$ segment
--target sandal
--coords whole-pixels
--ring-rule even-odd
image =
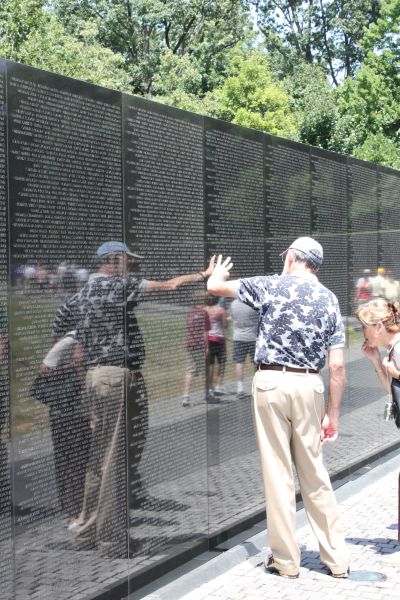
[[[272,554],[268,554],[270,555],[267,555],[264,561],[264,565],[265,569],[268,573],[280,576],[286,578],[291,579],[295,579],[299,578],[299,573],[295,574],[296,575],[291,575],[280,572],[274,564],[274,559]]]
[[[347,579],[349,576],[350,570],[349,568],[346,572],[340,573],[336,573],[330,572],[330,575],[334,578],[343,579]]]

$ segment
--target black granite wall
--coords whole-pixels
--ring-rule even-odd
[[[114,484],[104,503],[129,535],[127,551],[108,555],[97,543],[78,549],[74,540],[87,487],[88,464],[101,460],[97,437],[99,423],[84,392],[88,364],[76,348],[54,366],[52,327],[57,310],[83,287],[96,266],[96,249],[107,240],[121,240],[143,258],[134,264],[139,280],[161,280],[202,270],[213,253],[232,255],[234,278],[281,271],[280,253],[299,235],[313,235],[323,245],[326,258],[319,277],[337,294],[348,330],[346,355],[348,377],[340,441],[327,449],[325,459],[333,476],[398,441],[395,428],[380,419],[384,396],[360,351],[361,337],[353,318],[356,281],[367,267],[373,275],[379,265],[395,280],[400,279],[400,172],[186,112],[7,61],[0,61],[0,600],[119,598],[261,515],[264,507],[262,483],[252,424],[250,391],[253,368],[249,360],[245,371],[245,393],[237,397],[232,355],[232,324],[229,320],[226,335],[227,360],[223,392],[213,404],[206,402],[205,363],[196,362],[188,407],[181,404],[188,369],[188,321],[204,302],[204,285],[196,282],[174,290],[145,291],[135,305],[129,305],[141,330],[146,357],[134,379],[144,404],[121,412],[118,461],[110,463]],[[102,402],[114,420],[111,385]],[[32,387],[40,371],[42,388]],[[118,504],[121,493],[126,505],[122,513]],[[129,336],[138,335],[136,327],[125,332]]]

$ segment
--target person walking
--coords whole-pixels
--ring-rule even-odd
[[[296,468],[305,509],[312,528],[318,540],[321,559],[333,577],[347,578],[349,569],[349,556],[330,479],[322,460],[322,442],[337,440],[340,406],[344,389],[345,374],[343,349],[345,342],[344,328],[337,299],[333,293],[318,281],[316,274],[323,260],[323,249],[317,241],[308,237],[300,237],[292,243],[282,255],[284,265],[282,275],[262,276],[228,281],[232,265],[230,257],[224,260],[219,256],[214,270],[208,281],[208,291],[215,295],[236,298],[258,311],[260,316],[255,358],[258,367],[253,382],[253,408],[267,503],[267,523],[270,549],[265,562],[267,572],[294,579],[299,576],[300,550],[295,537],[295,485],[292,467],[292,461]],[[319,373],[326,363],[326,353],[329,367],[329,391],[326,411],[324,404],[324,383]]]
[[[233,362],[235,366],[235,372],[237,383],[237,395],[240,399],[245,396],[244,389],[244,367],[247,354],[254,364],[255,350],[255,344],[257,336],[258,320],[258,313],[252,308],[236,299],[230,305],[230,313],[232,318],[233,328]]]
[[[194,377],[200,376],[204,379],[206,391],[209,387],[208,382],[208,367],[207,363],[209,347],[208,346],[208,333],[210,329],[210,319],[207,311],[204,305],[204,292],[202,291],[196,294],[195,305],[190,310],[187,315],[187,337],[186,341],[187,361],[187,367],[184,380],[184,385],[182,401],[182,406],[186,407],[190,406],[190,393],[191,387]]]
[[[206,395],[208,403],[219,403],[218,396],[223,395],[225,391],[223,384],[224,380],[226,361],[226,350],[225,331],[227,327],[227,312],[225,308],[219,304],[219,299],[207,293],[205,300],[205,308],[208,314],[210,322],[210,327],[208,333],[208,347],[207,368],[208,372],[206,380],[207,391]]]

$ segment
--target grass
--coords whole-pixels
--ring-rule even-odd
[[[29,390],[38,368],[52,344],[50,335],[54,315],[61,302],[57,297],[33,295],[29,296],[17,295],[12,297],[11,332],[11,400],[12,430],[15,435],[46,429],[48,425],[48,408],[29,397]],[[148,310],[144,304],[138,311],[138,320],[145,340],[146,356],[143,372],[148,392],[149,402],[154,403],[169,398],[181,398],[187,361],[186,348],[186,315],[184,310],[173,312],[153,312],[153,305]],[[232,335],[230,322],[227,332],[227,360],[225,380],[232,382],[235,378],[232,357]],[[360,347],[363,341],[362,332],[351,327],[347,332],[348,345]],[[204,378],[198,377],[193,380],[192,392],[204,390]],[[246,360],[245,377],[251,377],[254,371],[252,365]]]
[[[15,295],[12,299],[11,326],[11,413],[12,432],[17,435],[48,429],[48,408],[29,397],[29,390],[38,368],[51,346],[51,328],[55,312],[61,303],[58,298],[45,295],[30,295]],[[148,392],[149,401],[153,403],[172,397],[181,398],[187,362],[186,347],[186,312],[149,312],[144,304],[138,312],[138,321],[145,339],[146,357],[143,372]],[[234,380],[234,370],[232,362],[231,331],[227,330],[227,362],[225,380]],[[204,379],[198,376],[193,382],[192,391],[204,390]],[[254,372],[248,360],[244,376],[250,376]]]

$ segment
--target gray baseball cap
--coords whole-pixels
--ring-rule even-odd
[[[145,257],[131,252],[127,245],[125,243],[118,241],[108,241],[103,244],[97,249],[96,256],[100,258],[108,254],[116,252],[126,253],[127,255],[137,259],[141,259]]]
[[[317,265],[321,265],[323,261],[323,248],[317,241],[310,237],[299,237],[286,249],[284,253],[291,249],[299,251],[303,253]]]

